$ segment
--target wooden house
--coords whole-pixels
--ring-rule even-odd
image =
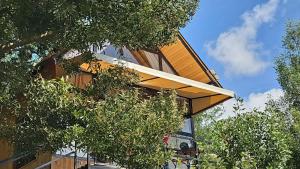
[[[233,92],[225,89],[221,86],[215,73],[208,68],[201,59],[187,42],[182,35],[179,35],[175,43],[165,46],[150,50],[145,49],[141,50],[133,51],[123,47],[120,54],[120,49],[111,44],[107,44],[102,50],[95,47],[91,47],[91,51],[95,54],[97,60],[103,67],[121,63],[126,67],[137,72],[141,80],[139,86],[155,90],[166,89],[172,89],[176,90],[179,99],[188,105],[188,112],[186,112],[184,128],[176,134],[167,138],[168,148],[177,150],[177,156],[165,166],[169,168],[179,168],[184,169],[196,162],[192,160],[198,155],[197,148],[194,138],[194,130],[193,117],[198,114],[235,96]],[[70,81],[76,86],[83,89],[92,79],[93,73],[88,63],[82,63],[81,68],[82,72],[70,78]],[[44,68],[41,72],[45,78],[56,78],[64,75],[62,68],[51,58],[43,61]],[[42,154],[20,167],[21,169],[34,168],[40,164],[48,161],[52,158],[47,154]],[[5,143],[0,144],[0,161],[12,156],[13,147],[9,148]],[[17,167],[11,161],[4,166],[0,166],[8,169]],[[67,53],[67,55],[72,55],[72,53]],[[178,163],[186,163],[180,165]]]

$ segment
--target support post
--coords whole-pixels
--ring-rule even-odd
[[[89,150],[87,146],[87,169],[89,169],[89,158],[90,160],[89,155]]]
[[[163,71],[162,60],[162,56],[160,55],[158,55],[159,69],[161,71]]]
[[[76,142],[75,140],[75,144],[74,157],[74,169],[77,169],[77,147]]]

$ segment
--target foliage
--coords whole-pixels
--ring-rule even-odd
[[[0,7],[0,98],[5,98],[4,93],[9,92],[10,97],[15,98],[24,92],[24,86],[28,85],[40,67],[37,63],[46,58],[54,58],[56,62],[62,65],[67,65],[66,68],[71,67],[78,71],[78,65],[83,61],[93,59],[89,47],[95,45],[101,48],[109,42],[117,46],[125,46],[129,48],[153,48],[172,42],[178,33],[179,28],[183,27],[195,12],[198,4],[198,0],[167,0],[161,1],[153,0],[141,1],[137,0],[129,1],[125,0],[117,1],[85,0],[87,1],[61,0],[50,1],[40,0],[0,0]],[[64,58],[64,54],[74,50],[81,51],[73,58],[79,58],[75,61]]]
[[[157,168],[172,156],[172,152],[164,152],[163,136],[173,133],[179,130],[185,109],[177,105],[175,93],[170,91],[163,91],[155,95],[150,95],[143,89],[136,87],[137,79],[137,74],[119,66],[99,71],[94,78],[94,82],[85,90],[81,90],[71,85],[67,79],[53,80],[45,80],[41,78],[37,78],[31,81],[29,85],[25,87],[23,95],[20,98],[19,105],[9,113],[15,117],[16,124],[12,125],[1,125],[1,130],[8,134],[0,136],[15,143],[16,148],[20,152],[28,151],[49,150],[53,152],[60,149],[72,145],[75,141],[78,148],[85,150],[88,148],[90,151],[101,155],[116,162],[120,165],[129,168]],[[116,83],[111,82],[116,79]]]
[[[287,25],[286,34],[283,41],[284,52],[277,58],[275,68],[277,72],[278,76],[278,80],[282,87],[285,93],[286,105],[288,111],[291,118],[290,122],[291,128],[290,132],[292,133],[294,139],[292,152],[293,157],[289,163],[291,168],[299,168],[300,166],[300,108],[299,110],[300,104],[300,45],[300,21],[296,22],[289,22]]]
[[[283,46],[285,50],[283,54],[281,54],[281,56],[277,58],[276,63],[276,68],[275,66],[278,76],[278,80],[286,94],[286,96],[289,100],[287,101],[294,107],[295,107],[299,108],[300,104],[300,22],[290,22],[287,26],[286,34],[283,41]]]
[[[68,83],[68,79],[44,80],[38,73],[42,66],[39,62],[49,58],[53,59],[67,70],[80,70],[78,65],[85,61],[91,61],[93,58],[90,49],[91,44],[102,49],[108,42],[120,47],[125,46],[130,49],[145,48],[155,48],[172,42],[178,34],[179,29],[189,21],[197,8],[198,0],[151,0],[143,1],[135,0],[129,1],[125,0],[117,1],[88,0],[84,1],[64,0],[47,1],[43,0],[0,0],[0,138],[5,138],[14,143],[18,151],[55,150],[69,145],[75,141],[82,148],[90,147],[94,151],[101,151],[106,156],[130,168],[155,168],[170,155],[163,152],[161,140],[163,135],[176,131],[180,125],[182,111],[175,102],[175,94],[171,92],[163,92],[158,95],[149,95],[144,91],[136,87],[138,79],[134,73],[119,67],[98,72],[90,86],[84,90],[79,90]],[[64,58],[66,53],[74,50],[80,52],[73,58]],[[101,135],[94,135],[96,130],[101,131]],[[105,143],[100,138],[107,138]],[[116,143],[120,144],[117,152]],[[121,132],[113,132],[119,128]],[[88,141],[88,136],[93,142]],[[111,127],[105,126],[110,123]]]
[[[172,152],[164,152],[164,148],[162,140],[163,136],[173,133],[179,130],[181,125],[184,112],[186,112],[185,107],[178,107],[176,100],[176,92],[163,91],[154,95],[141,88],[135,87],[137,80],[137,75],[130,71],[125,70],[121,67],[117,67],[113,69],[103,70],[97,74],[95,82],[87,89],[95,101],[103,99],[105,100],[95,103],[95,109],[85,116],[88,125],[84,130],[82,138],[91,151],[100,154],[124,167],[131,169],[150,169],[157,168],[171,157]],[[116,83],[111,83],[111,79],[113,78]]]
[[[211,113],[217,115],[222,112],[220,109],[211,110],[214,112],[207,112],[203,114],[198,119],[198,123],[203,124],[203,120],[212,122],[205,125],[197,125],[197,135],[201,137],[199,145],[202,163],[202,167],[207,168],[244,168],[287,168],[287,162],[291,157],[291,153],[289,144],[292,140],[285,114],[281,113],[273,103],[270,103],[267,107],[265,111],[254,110],[250,112],[242,113],[238,112],[244,108],[239,100],[235,108],[236,116],[226,119],[214,120],[215,118],[211,116]]]
[[[35,152],[39,150],[46,150],[55,151],[66,146],[72,144],[70,143],[75,139],[69,140],[64,139],[68,134],[71,127],[80,122],[75,118],[74,113],[82,110],[82,106],[83,106],[81,93],[77,89],[64,79],[58,80],[45,80],[40,77],[30,81],[28,85],[24,84],[22,95],[20,93],[16,98],[12,97],[10,98],[13,103],[7,102],[2,102],[1,116],[3,115],[10,120],[4,125],[0,126],[1,130],[6,130],[2,133],[10,133],[5,135],[0,135],[0,138],[4,138],[14,144],[16,153],[31,152]],[[10,92],[5,94],[9,96]]]
[[[95,114],[89,115],[89,122],[90,126],[86,128],[84,136],[85,138],[89,138],[87,141],[90,149],[95,152],[100,152],[106,155],[110,159],[127,168],[132,169],[147,169],[157,168],[171,157],[171,153],[164,152],[162,139],[164,135],[174,133],[179,129],[182,119],[176,105],[176,96],[173,92],[170,97],[166,97],[167,93],[163,92],[157,96],[149,98],[145,100],[140,99],[139,91],[135,90],[134,92],[129,92],[125,91],[119,94],[115,97],[109,98],[105,103],[98,105]]]
[[[198,0],[166,0],[162,1],[158,0],[151,0],[143,1],[135,0],[129,1],[125,0],[117,1],[89,0],[82,1],[68,0],[57,0],[53,1],[41,0],[29,0],[25,1],[15,0],[1,0],[0,5],[0,53],[6,53],[12,51],[18,51],[25,48],[33,51],[36,46],[39,49],[76,49],[86,50],[92,43],[100,47],[107,41],[119,46],[126,46],[132,48],[145,48],[154,47],[168,43],[173,39],[178,32],[180,27],[183,27],[194,13],[198,4]]]

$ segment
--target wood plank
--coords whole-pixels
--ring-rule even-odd
[[[151,65],[148,60],[146,56],[139,50],[140,51],[130,51],[131,53],[135,58],[138,62],[139,64],[144,66],[152,68],[151,67]]]
[[[162,53],[166,58],[169,62],[180,75],[181,76],[194,80],[199,81],[206,83],[211,83],[209,82],[213,81],[219,86],[221,86],[214,77],[206,66],[201,60],[200,58],[195,58],[199,56],[191,49],[191,48],[183,38],[181,35],[180,35],[176,42],[170,45],[162,47],[160,49]],[[195,71],[190,71],[192,70],[197,70]]]

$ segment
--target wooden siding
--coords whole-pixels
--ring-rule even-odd
[[[67,157],[60,159],[51,163],[51,169],[74,169],[74,157]],[[77,161],[77,168],[81,168],[79,167],[84,166],[87,164],[87,160],[84,158],[78,158]],[[52,160],[58,159],[56,158],[60,158],[59,154],[58,156],[54,156],[53,155]]]
[[[52,157],[52,154],[49,152],[41,152],[43,153],[38,153],[37,158],[24,166],[19,169],[33,169],[42,165],[50,161]],[[49,166],[50,167],[45,167],[45,169],[49,169],[51,167]]]
[[[9,144],[9,142],[5,140],[0,140],[0,161],[3,160],[10,159],[8,158],[12,157],[13,153],[13,148],[11,144]],[[3,165],[0,165],[0,169],[13,169],[13,163],[11,162],[9,162]]]

